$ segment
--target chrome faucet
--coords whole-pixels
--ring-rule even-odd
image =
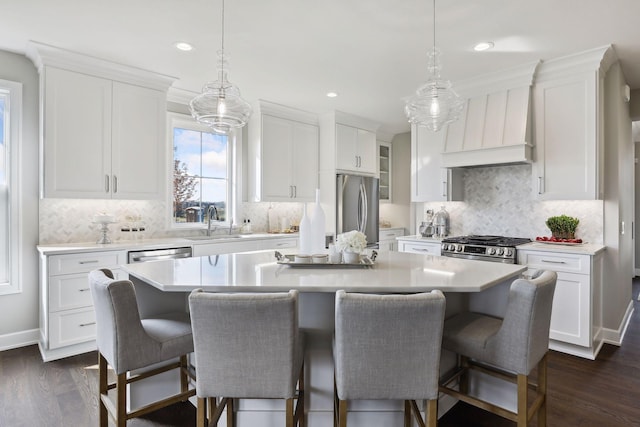
[[[212,215],[216,221],[219,221],[219,218],[217,209],[214,205],[210,205],[208,208],[207,213],[207,219],[208,223],[207,228],[207,236],[211,236],[211,227]]]

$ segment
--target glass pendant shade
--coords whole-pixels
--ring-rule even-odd
[[[434,48],[428,55],[428,77],[425,83],[420,86],[413,95],[405,99],[405,113],[410,123],[415,124],[422,125],[433,131],[439,131],[446,125],[459,119],[461,113],[464,107],[464,102],[453,89],[450,81],[441,78],[440,52]]]
[[[218,51],[218,80],[206,83],[201,94],[192,99],[190,103],[190,108],[192,116],[199,122],[211,127],[213,131],[219,134],[227,134],[233,129],[245,126],[252,112],[250,104],[241,97],[239,89],[228,80],[227,73],[226,58],[223,51]]]

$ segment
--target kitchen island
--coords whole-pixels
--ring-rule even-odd
[[[331,341],[334,325],[334,293],[340,289],[352,292],[381,293],[403,293],[426,292],[436,289],[443,290],[447,299],[447,316],[468,308],[498,314],[505,308],[508,285],[525,270],[525,266],[467,260],[435,256],[394,252],[380,253],[371,267],[298,266],[278,264],[273,250],[256,252],[209,256],[126,265],[122,266],[135,284],[141,312],[145,314],[172,309],[187,309],[187,294],[196,288],[212,292],[276,292],[297,289],[300,293],[299,316],[300,326],[307,332],[305,363],[306,369],[307,426],[314,427],[332,425],[333,397],[333,368]],[[402,425],[402,402],[356,401],[350,406],[349,425],[354,426],[377,426]],[[284,403],[279,401],[253,400],[240,400],[238,407],[238,426],[283,425],[284,415]],[[132,391],[132,405],[137,406],[145,402],[144,395],[157,388],[151,386],[139,392]],[[442,373],[451,368],[455,362],[455,355],[443,353],[441,364]],[[447,411],[453,402],[441,401],[440,413]]]

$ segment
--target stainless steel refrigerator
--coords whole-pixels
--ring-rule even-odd
[[[336,236],[341,233],[353,230],[358,230],[362,232],[367,236],[367,248],[377,248],[379,235],[379,182],[378,178],[355,175],[338,174],[336,192],[337,197],[336,206]]]

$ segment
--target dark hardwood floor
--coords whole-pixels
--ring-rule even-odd
[[[622,347],[605,345],[595,362],[551,351],[549,360],[548,383],[549,390],[548,427],[640,427],[640,304],[637,300],[640,289],[640,279],[636,279],[633,284],[634,312]],[[36,345],[0,352],[0,427],[80,427],[97,426],[97,357],[95,352],[47,363],[42,362]],[[516,424],[460,403],[439,421],[439,427],[512,427]],[[195,426],[195,409],[188,403],[173,406],[129,423],[132,427],[165,426]]]

